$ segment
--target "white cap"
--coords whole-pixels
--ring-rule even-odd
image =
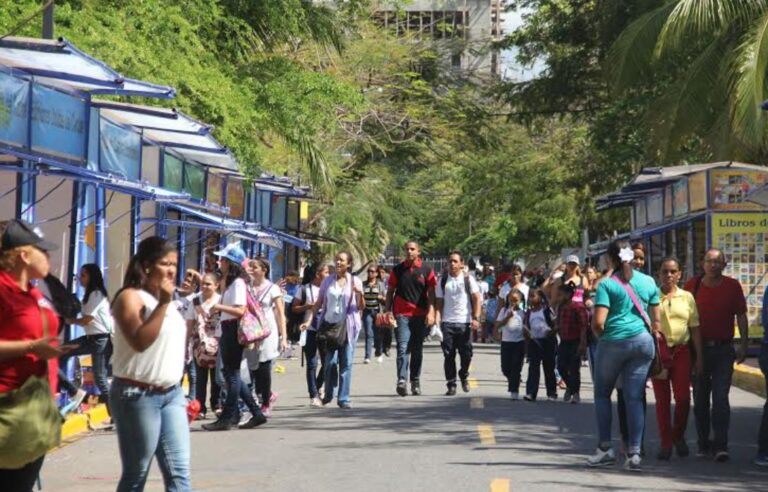
[[[566,259],[566,263],[573,263],[580,264],[580,260],[578,256],[576,255],[568,255]]]

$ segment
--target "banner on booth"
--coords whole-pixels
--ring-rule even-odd
[[[745,201],[745,197],[754,190],[768,183],[768,173],[756,171],[734,170],[712,170],[710,176],[711,205],[713,209],[724,210],[750,210],[761,209],[760,205]]]
[[[119,175],[132,180],[138,181],[140,176],[141,152],[141,138],[139,134],[133,131],[126,129],[101,118],[100,123],[100,170]]]
[[[26,147],[28,143],[28,112],[29,82],[23,79],[17,78],[0,71],[0,98],[3,102],[0,106],[0,142],[21,147]]]
[[[232,179],[227,182],[227,205],[230,210],[230,217],[237,219],[243,219],[244,213],[244,191],[243,182]]]
[[[55,156],[62,157],[70,160],[83,161],[85,157],[86,103],[83,99],[37,84],[33,84],[32,93],[31,138],[32,150]]]
[[[673,195],[673,210],[674,216],[678,216],[686,214],[689,212],[688,196],[688,184],[687,179],[683,178],[675,182],[672,187]]]

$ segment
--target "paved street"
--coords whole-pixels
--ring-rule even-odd
[[[299,361],[280,361],[287,371],[274,375],[275,389],[281,395],[269,425],[255,430],[206,433],[195,423],[192,435],[192,476],[195,490],[204,491],[426,491],[465,491],[664,490],[687,491],[768,490],[768,472],[751,465],[762,404],[761,398],[737,389],[732,390],[731,463],[721,464],[689,458],[658,465],[654,458],[658,445],[652,393],[650,389],[647,440],[648,455],[642,474],[631,474],[620,469],[587,470],[582,463],[595,444],[591,385],[586,367],[583,372],[587,382],[581,405],[542,401],[535,403],[510,401],[499,368],[498,346],[477,345],[472,375],[476,386],[469,395],[443,396],[442,357],[436,344],[430,344],[426,350],[423,397],[394,397],[395,361],[391,359],[363,366],[360,346],[354,366],[352,412],[333,408],[309,409],[305,391],[304,374]],[[116,437],[112,432],[98,432],[81,439],[49,455],[43,470],[44,490],[61,492],[114,490],[120,468]],[[146,491],[162,491],[160,472],[154,464]],[[688,441],[695,450],[692,421],[688,430]]]

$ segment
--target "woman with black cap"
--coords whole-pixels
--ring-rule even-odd
[[[58,333],[59,325],[58,316],[33,283],[48,275],[50,268],[48,251],[58,249],[56,245],[47,242],[26,223],[18,219],[5,223],[0,246],[0,483],[5,492],[30,492],[41,468],[46,451],[60,443],[61,418],[53,400],[52,389],[57,386],[58,358],[73,347],[59,344]]]

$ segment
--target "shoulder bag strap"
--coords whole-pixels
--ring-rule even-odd
[[[634,307],[638,310],[640,315],[649,331],[652,331],[652,327],[650,319],[647,313],[638,299],[631,285],[623,280],[617,275],[613,275],[613,279],[619,283],[623,288],[626,292],[632,301],[634,305]]]

